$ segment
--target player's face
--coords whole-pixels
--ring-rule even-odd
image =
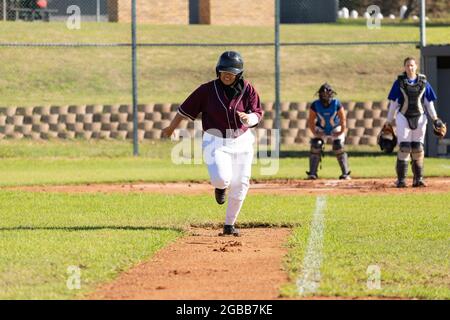
[[[333,94],[332,90],[325,89],[319,93],[320,99],[321,97],[322,102],[328,104],[332,98]]]
[[[416,74],[417,66],[415,60],[408,60],[405,65],[405,72],[406,72],[408,76],[415,76]]]
[[[228,72],[221,71],[219,74],[221,82],[226,85],[231,85],[235,82],[236,78],[236,75],[232,73]]]

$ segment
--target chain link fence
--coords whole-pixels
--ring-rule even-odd
[[[61,106],[69,113],[78,109],[74,122],[83,124],[75,126],[59,125],[63,130],[76,132],[65,135],[57,131],[58,122],[71,117],[62,116],[52,128],[56,130],[51,136],[117,137],[132,138],[132,112],[131,35],[130,31],[131,11],[130,1],[115,0],[54,0],[38,1],[0,0],[3,20],[0,24],[0,52],[3,62],[0,67],[0,107],[44,107],[35,112],[57,112],[50,106]],[[274,0],[210,1],[210,10],[205,13],[202,2],[185,0],[149,1],[137,0],[137,68],[140,139],[158,138],[161,130],[168,122],[179,104],[200,84],[215,78],[215,66],[219,55],[226,50],[238,50],[245,59],[245,77],[253,83],[260,93],[266,112],[263,128],[274,128],[275,99]],[[381,107],[395,76],[401,71],[401,60],[408,55],[419,57],[419,27],[415,25],[403,26],[387,25],[375,30],[369,29],[360,9],[350,0],[332,1],[286,0],[280,2],[281,25],[280,40],[281,126],[286,143],[303,143],[307,141],[305,122],[307,104],[316,98],[314,94],[322,83],[327,81],[334,85],[339,96],[351,108],[369,106],[368,100]],[[358,10],[358,19],[339,19],[338,15],[345,5],[349,11]],[[27,119],[33,130],[51,117]],[[127,133],[113,134],[100,133],[109,129]],[[129,111],[129,115],[118,121],[119,115]],[[7,115],[4,122],[15,122]],[[92,127],[89,121],[101,123]],[[83,134],[83,129],[96,134]],[[96,112],[110,114],[95,116]],[[149,115],[157,111],[161,115]],[[3,137],[11,137],[3,131]],[[384,58],[387,51],[390,59]]]
[[[1,6],[0,11],[0,15],[3,21],[36,21],[40,20],[45,21],[63,21],[67,19],[67,14],[72,12],[71,8],[79,8],[83,21],[92,21],[103,22],[108,21],[107,2],[109,0],[0,0]]]

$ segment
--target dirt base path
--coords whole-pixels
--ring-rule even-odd
[[[283,259],[287,253],[285,246],[290,230],[283,228],[257,228],[253,229],[241,229],[242,237],[218,237],[219,229],[193,229],[191,235],[183,238],[157,253],[150,261],[142,263],[121,275],[118,279],[111,283],[98,288],[88,299],[184,299],[193,300],[238,299],[261,300],[278,298],[280,285],[288,281],[286,273],[283,269]]]
[[[250,186],[249,194],[278,194],[291,195],[314,194],[347,194],[351,195],[366,194],[389,194],[416,193],[441,193],[450,192],[450,177],[446,178],[427,178],[426,182],[428,186],[425,188],[411,188],[412,180],[408,179],[408,187],[400,189],[395,187],[393,178],[377,179],[355,179],[346,181],[342,180],[330,180],[322,179],[313,181],[297,180],[253,181]],[[2,188],[2,189],[31,191],[38,192],[54,192],[77,193],[114,192],[118,193],[127,192],[137,192],[167,194],[188,194],[192,195],[201,194],[212,194],[213,188],[207,181],[203,183],[143,183],[101,184],[74,185],[56,186],[26,186]]]

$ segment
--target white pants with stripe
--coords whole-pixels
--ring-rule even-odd
[[[253,145],[255,138],[249,129],[244,134],[234,139],[226,139],[205,132],[203,136],[203,155],[206,162],[211,183],[216,188],[223,189],[228,188],[228,201],[225,224],[233,226],[236,221],[249,188],[249,182],[251,174],[251,169],[253,157]]]

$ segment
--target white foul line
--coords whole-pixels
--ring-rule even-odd
[[[321,276],[320,271],[322,260],[323,237],[325,225],[324,219],[325,221],[324,213],[326,206],[326,196],[319,196],[316,200],[316,207],[313,215],[313,219],[311,225],[311,232],[308,241],[307,250],[304,257],[303,264],[303,270],[302,274],[297,281],[297,288],[300,295],[305,295],[315,293],[319,287]]]

